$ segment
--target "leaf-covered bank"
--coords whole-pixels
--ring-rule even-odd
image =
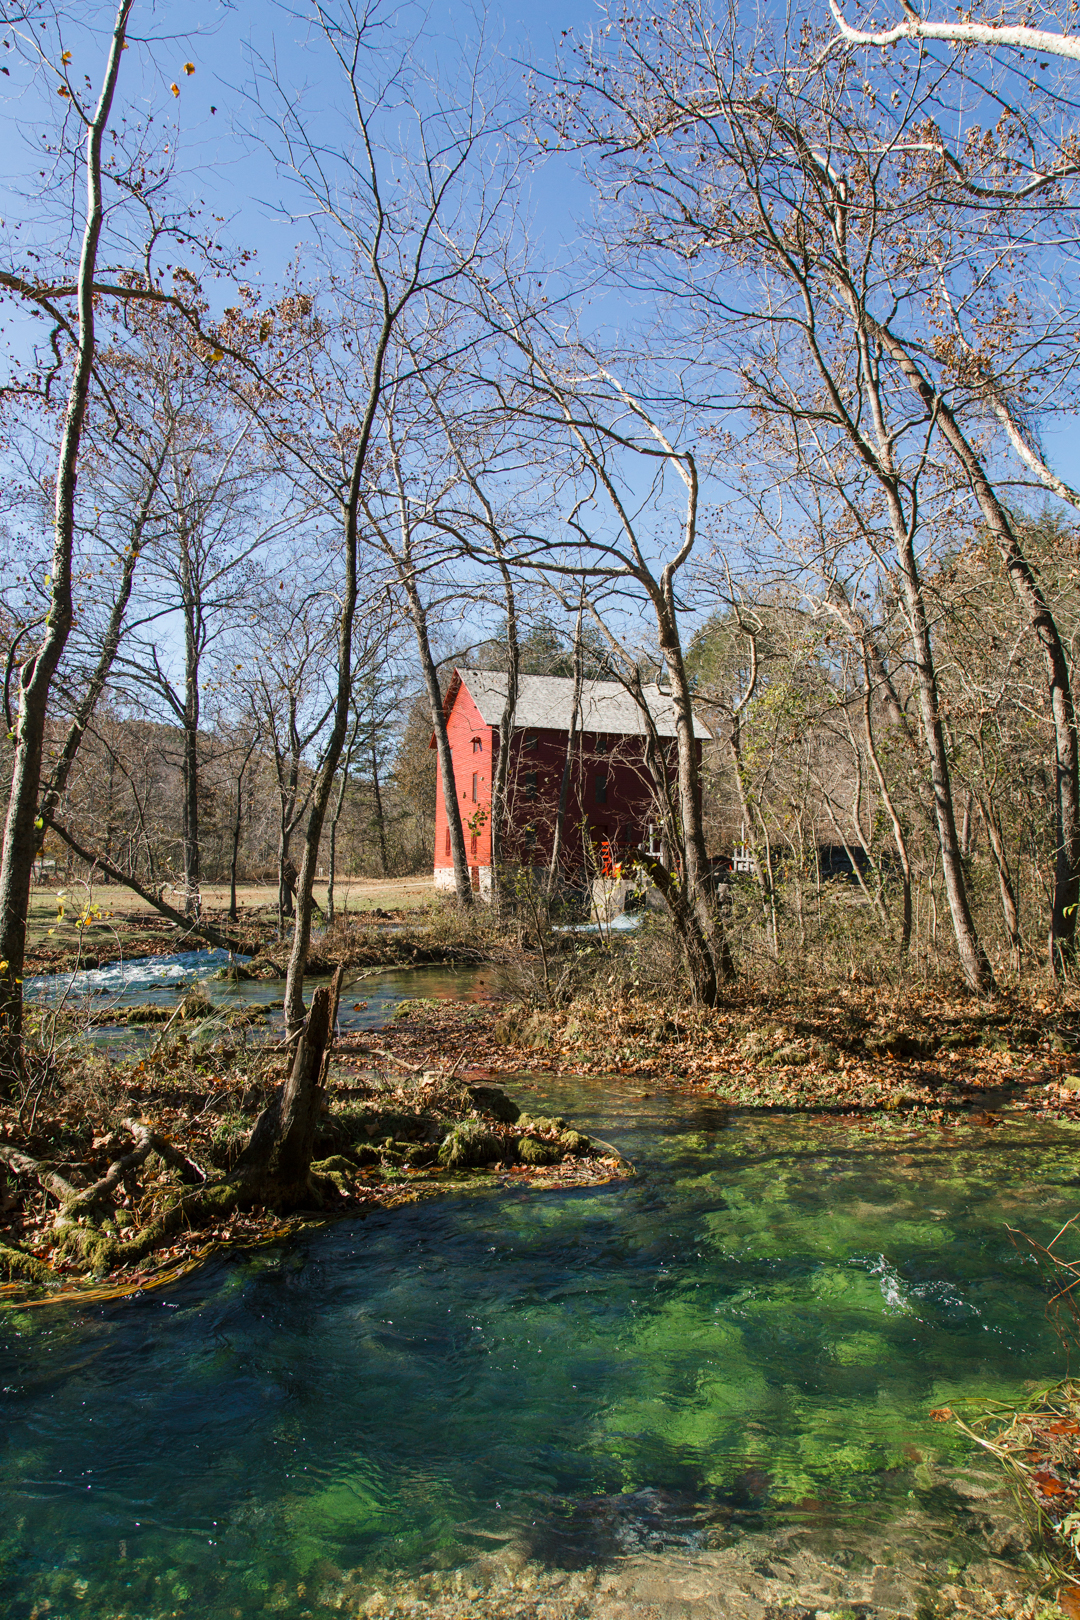
[[[911,1109],[977,1118],[998,1101],[1048,1117],[1080,1117],[1080,1059],[1077,1033],[1066,1011],[1037,995],[1002,994],[989,1006],[942,989],[906,987],[901,994],[851,984],[734,990],[723,1009],[693,1008],[614,986],[592,987],[562,1007],[530,1007],[514,1001],[472,1005],[406,1002],[387,1031],[351,1034],[341,1050],[364,1058],[391,1051],[399,1060],[421,1065],[435,1052],[450,1052],[461,1062],[501,1075],[531,1070],[553,1073],[618,1074],[654,1085],[674,1082],[706,1088],[719,1100],[738,1107],[888,1111]]]

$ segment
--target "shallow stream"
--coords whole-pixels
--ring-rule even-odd
[[[92,1010],[99,1020],[107,1011],[146,1005],[173,1009],[190,989],[196,985],[221,1012],[244,1008],[265,1008],[269,1015],[265,1027],[274,1030],[283,1020],[284,979],[235,979],[224,976],[231,958],[224,950],[200,950],[127,961],[74,973],[53,974],[27,979],[25,989],[27,1002],[53,1008],[61,1005],[77,1019],[81,1009]],[[435,965],[412,968],[361,969],[345,981],[337,1017],[342,1030],[380,1027],[402,1001],[415,998],[447,999],[481,994],[485,976],[474,968],[464,970]],[[160,1036],[161,1024],[132,1025],[95,1022],[88,1035],[96,1046],[137,1047]],[[220,1021],[207,1019],[202,1029],[190,1025],[201,1039],[220,1035]],[[308,979],[308,988],[323,981]]]
[[[225,1620],[381,1611],[394,1591],[412,1591],[418,1615],[766,1614],[723,1589],[737,1558],[760,1586],[793,1557],[827,1558],[873,1599],[860,1613],[914,1613],[931,1589],[994,1553],[1017,1560],[1020,1546],[990,1496],[995,1480],[956,1428],[928,1420],[928,1410],[964,1396],[1008,1398],[1063,1371],[1036,1270],[1010,1242],[1006,1221],[1045,1238],[1080,1207],[1079,1139],[1065,1128],[1024,1124],[927,1132],[725,1114],[687,1096],[642,1096],[640,1083],[523,1080],[508,1086],[533,1113],[558,1109],[612,1141],[638,1165],[637,1178],[597,1189],[458,1194],[311,1231],[281,1248],[220,1259],[169,1290],[96,1307],[44,1307],[0,1314],[0,1611],[8,1618]],[[703,1593],[697,1608],[682,1603],[691,1569]],[[618,1580],[636,1582],[637,1599],[610,1597]]]

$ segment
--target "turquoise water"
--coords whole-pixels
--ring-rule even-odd
[[[0,1491],[0,1612],[14,1620],[36,1615],[230,1617],[330,1614],[343,1585],[464,1564],[479,1552],[508,1547],[544,1564],[578,1568],[640,1547],[677,1549],[808,1520],[844,1527],[942,1507],[942,1481],[971,1458],[962,1435],[925,1414],[961,1394],[1007,1397],[1062,1370],[1061,1351],[1045,1324],[1039,1275],[1008,1240],[1006,1220],[1045,1237],[1080,1206],[1076,1135],[1049,1125],[879,1134],[840,1124],[726,1116],[690,1097],[637,1097],[623,1084],[509,1085],[533,1112],[557,1107],[616,1143],[640,1168],[636,1179],[592,1190],[457,1195],[310,1232],[281,1250],[219,1260],[169,1291],[90,1308],[43,1308],[0,1315]]]

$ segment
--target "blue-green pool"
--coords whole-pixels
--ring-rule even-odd
[[[638,1164],[637,1178],[594,1190],[455,1195],[315,1231],[281,1249],[217,1261],[170,1291],[91,1308],[49,1306],[1,1315],[0,1610],[5,1617],[235,1617],[353,1613],[374,1586],[503,1551],[541,1567],[584,1568],[648,1547],[657,1558],[797,1524],[878,1528],[913,1512],[948,1514],[946,1481],[973,1461],[969,1442],[926,1412],[963,1395],[1009,1397],[1062,1372],[1063,1356],[1044,1320],[1041,1278],[1009,1240],[1006,1221],[1045,1237],[1080,1206],[1079,1138],[1063,1128],[1022,1124],[919,1132],[787,1119],[730,1117],[686,1095],[640,1097],[640,1085],[523,1082],[513,1089],[534,1113],[558,1107],[614,1142]]]

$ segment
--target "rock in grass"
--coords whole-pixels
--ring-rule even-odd
[[[504,1144],[482,1121],[466,1120],[452,1127],[443,1138],[438,1151],[439,1162],[446,1168],[455,1169],[474,1167],[503,1158]]]

